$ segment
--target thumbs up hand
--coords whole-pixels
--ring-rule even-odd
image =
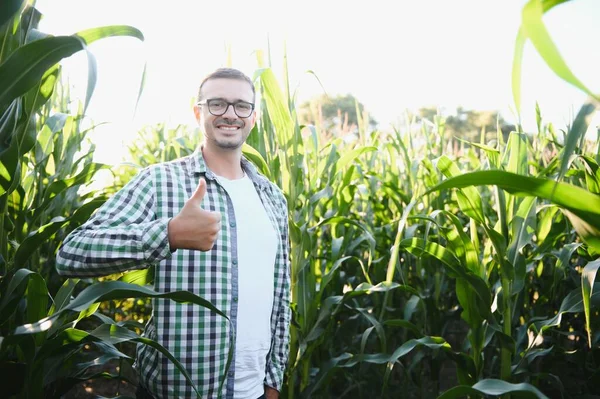
[[[217,212],[205,211],[201,206],[203,198],[206,192],[206,181],[202,177],[194,193],[185,204],[179,213],[168,222],[168,238],[171,251],[178,249],[188,249],[205,251],[209,251],[213,246],[221,227],[221,214]]]

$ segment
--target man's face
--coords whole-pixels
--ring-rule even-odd
[[[235,79],[212,79],[205,82],[201,91],[201,105],[194,106],[194,111],[197,119],[204,130],[207,146],[224,150],[236,150],[241,148],[249,134],[255,123],[256,115],[254,111],[247,117],[241,117],[236,114],[233,105],[227,105],[226,103],[236,103],[242,101],[248,103],[253,103],[253,94],[252,89],[246,81]],[[207,101],[211,101],[220,100],[225,103],[226,110],[224,115],[216,116],[210,113]]]

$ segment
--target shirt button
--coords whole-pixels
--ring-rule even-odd
[[[232,227],[232,228],[236,226],[235,222],[230,222],[230,227]]]
[[[233,300],[234,302],[238,302],[238,297],[234,297]]]
[[[233,265],[237,265],[237,263],[238,263],[236,259],[233,259],[232,262]]]
[[[229,371],[228,375],[230,376],[228,377],[233,377],[234,374],[233,371]]]

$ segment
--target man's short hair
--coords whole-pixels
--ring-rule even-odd
[[[252,90],[253,97],[252,102],[256,101],[255,100],[255,88],[252,80],[245,74],[239,70],[232,68],[219,68],[205,77],[202,81],[199,87],[198,91],[197,100],[198,102],[202,100],[201,91],[204,85],[208,80],[217,79],[234,79],[238,80],[245,81],[249,84]]]

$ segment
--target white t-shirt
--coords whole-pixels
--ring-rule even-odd
[[[232,201],[236,220],[237,232],[238,274],[238,305],[235,362],[234,399],[255,399],[264,394],[264,383],[266,367],[266,360],[271,344],[271,316],[273,305],[274,277],[274,268],[277,246],[277,239],[275,230],[250,179],[246,176],[240,179],[234,180],[218,177],[220,183],[226,190]]]

